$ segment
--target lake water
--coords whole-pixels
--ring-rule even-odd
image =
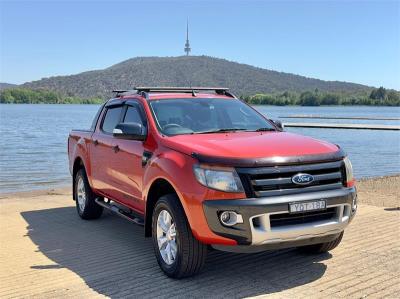
[[[10,105],[0,104],[0,193],[4,193],[38,189],[45,189],[69,185],[71,180],[68,169],[67,148],[67,139],[69,130],[79,128],[88,128],[99,106],[93,105]],[[350,155],[357,178],[396,174],[400,172],[400,131],[350,130],[303,128],[286,128],[287,131],[302,134],[329,141],[340,145]],[[255,106],[259,111],[271,118],[278,119],[283,116],[298,114],[331,116],[400,117],[400,107],[344,107],[340,106],[330,107],[293,107]],[[333,120],[333,122],[352,123],[379,123],[399,125],[399,121]],[[332,120],[290,119],[281,119],[285,122],[327,122]]]

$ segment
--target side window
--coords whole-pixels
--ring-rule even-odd
[[[114,131],[113,130],[119,122],[122,109],[122,106],[118,106],[120,107],[111,108],[106,111],[106,113],[102,126],[102,130],[107,133],[111,133]]]
[[[132,122],[139,123],[143,125],[143,122],[139,111],[137,106],[128,106],[127,109],[124,119],[124,122]]]

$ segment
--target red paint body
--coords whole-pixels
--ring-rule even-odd
[[[153,99],[190,98],[188,94],[167,93],[163,94],[158,93],[153,95],[147,100],[137,95],[119,98],[123,100],[134,98],[140,102],[144,109],[148,124],[148,135],[145,141],[127,140],[116,139],[111,135],[104,134],[100,129],[100,120],[96,126],[95,131],[72,131],[69,136],[68,149],[71,174],[77,158],[81,160],[86,170],[90,185],[96,193],[116,201],[143,215],[146,213],[146,198],[153,183],[158,179],[164,179],[172,185],[181,201],[194,236],[202,242],[209,244],[235,245],[236,241],[216,235],[209,229],[202,206],[203,200],[234,199],[240,200],[246,198],[245,193],[232,193],[222,192],[210,189],[198,183],[193,173],[193,166],[199,162],[190,155],[194,152],[208,156],[234,158],[254,158],[299,156],[332,153],[338,150],[337,146],[310,138],[286,132],[244,132],[191,135],[180,135],[169,137],[163,135],[158,131],[148,103]],[[142,167],[142,155],[145,150],[154,153],[147,165]],[[202,98],[222,98],[228,101],[237,100],[226,96],[203,94],[196,95]],[[114,145],[119,145],[119,152],[115,153],[112,149]],[[101,120],[104,113],[104,109],[99,118]],[[96,146],[93,141],[99,142]]]

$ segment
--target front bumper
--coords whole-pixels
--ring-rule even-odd
[[[353,187],[316,192],[282,196],[228,200],[208,200],[203,202],[203,207],[208,224],[211,230],[217,235],[235,240],[239,245],[263,247],[280,248],[306,245],[310,243],[327,242],[342,232],[350,222],[354,216],[356,211],[356,189]],[[333,212],[332,216],[328,219],[314,221],[289,225],[281,225],[277,226],[271,225],[271,216],[281,214],[289,214],[289,203],[310,201],[325,199],[326,201],[326,208]],[[219,214],[223,211],[234,211],[242,215],[243,219],[243,223],[239,223],[231,227],[227,227],[221,224],[219,218]]]

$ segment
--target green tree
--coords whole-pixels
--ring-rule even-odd
[[[307,91],[308,92],[303,92],[300,96],[300,102],[299,100],[300,105],[305,106],[318,106],[320,105],[320,101],[318,96],[317,93],[314,92],[314,93]]]
[[[394,102],[399,101],[400,101],[400,93],[398,92],[393,91],[389,91],[387,94],[387,100]]]
[[[338,94],[328,93],[323,95],[322,95],[320,103],[322,104],[320,105],[338,105],[340,102],[340,95]]]
[[[381,87],[377,88],[379,89],[375,89],[371,91],[370,98],[373,99],[378,99],[382,100],[386,98],[386,94],[387,92],[385,88]]]

